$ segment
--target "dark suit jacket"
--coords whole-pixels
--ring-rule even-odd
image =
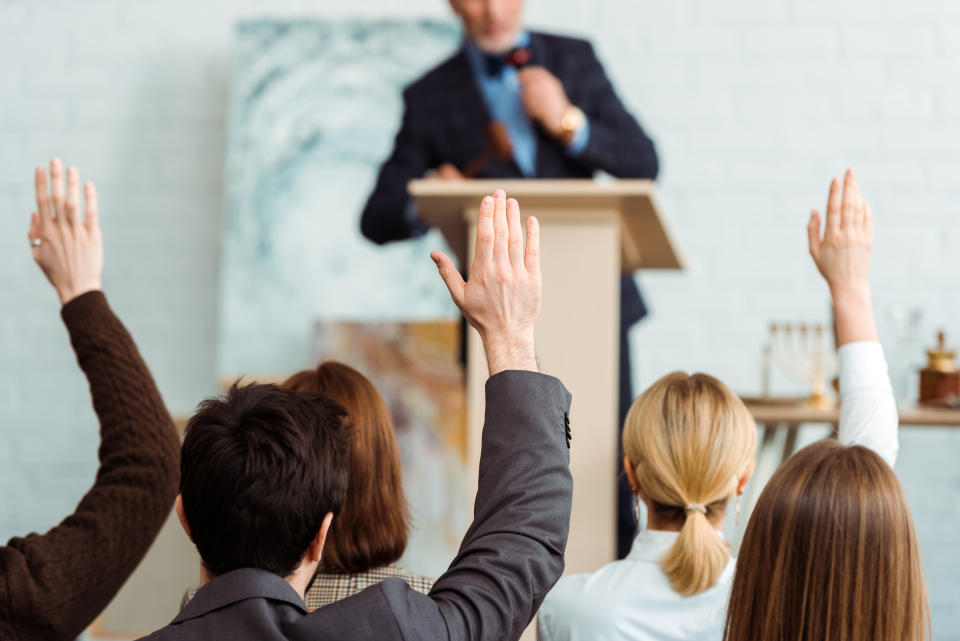
[[[407,239],[417,231],[410,228],[405,214],[408,202],[407,183],[445,162],[464,169],[486,148],[485,129],[491,118],[465,52],[462,48],[453,56],[407,87],[403,95],[405,107],[403,119],[392,153],[380,170],[375,188],[366,205],[361,218],[361,233],[376,243]],[[568,153],[564,146],[537,128],[536,178],[590,178],[599,169],[621,178],[656,178],[658,162],[654,145],[618,98],[588,41],[533,32],[531,36],[533,62],[546,68],[560,80],[571,102],[582,109],[590,121],[590,138],[585,148],[577,157]],[[628,326],[645,316],[645,308],[632,278],[624,278],[622,285],[621,313],[624,324]],[[516,162],[494,160],[479,174],[479,178],[524,178]]]
[[[170,625],[146,638],[152,641],[183,641],[216,640],[245,641],[305,640],[318,641],[508,640],[518,638],[563,570],[572,494],[568,444],[568,415],[570,395],[558,379],[530,372],[510,371],[491,377],[486,384],[486,412],[474,519],[450,568],[437,580],[428,596],[415,591],[400,579],[391,578],[360,593],[308,614],[303,601],[284,580],[268,572],[244,568],[221,576],[204,586]]]

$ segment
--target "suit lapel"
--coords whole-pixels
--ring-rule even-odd
[[[477,86],[465,51],[461,49],[453,59],[444,77],[444,94],[446,101],[444,135],[456,137],[452,140],[444,141],[445,146],[461,148],[468,162],[485,148],[484,131],[491,117],[480,91]]]
[[[453,57],[443,77],[443,95],[447,104],[445,110],[445,123],[441,135],[448,139],[438,141],[441,149],[449,150],[449,158],[443,161],[452,162],[462,168],[479,156],[487,146],[486,129],[492,118],[480,89],[477,85],[474,74],[463,48]],[[480,176],[497,177],[521,176],[521,172],[513,159],[505,162],[493,159],[482,172]]]

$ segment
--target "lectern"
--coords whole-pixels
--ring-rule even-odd
[[[543,372],[559,377],[573,394],[571,413],[571,467],[574,480],[573,512],[566,558],[568,572],[591,571],[614,559],[615,552],[616,476],[622,465],[617,456],[619,344],[619,274],[642,269],[683,269],[683,261],[659,207],[652,181],[642,180],[597,181],[589,180],[478,180],[453,182],[422,178],[408,184],[423,219],[441,230],[466,273],[472,260],[476,222],[482,197],[500,187],[519,201],[523,219],[534,214],[541,222],[541,264],[543,280],[543,305],[535,339]],[[466,386],[467,399],[468,463],[473,478],[469,486],[475,491],[484,413],[484,384],[489,375],[479,336],[473,329],[468,331]]]

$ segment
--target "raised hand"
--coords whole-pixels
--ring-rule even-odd
[[[450,258],[442,252],[434,251],[431,255],[455,303],[469,322],[478,332],[483,342],[491,375],[508,369],[537,370],[534,342],[534,330],[541,303],[541,280],[539,254],[539,222],[533,217],[526,219],[527,241],[524,247],[519,206],[515,199],[507,199],[503,190],[497,190],[494,194],[483,199],[478,218],[474,256],[467,282],[463,280]]]
[[[855,341],[878,341],[872,305],[869,277],[874,233],[873,211],[861,195],[853,170],[847,170],[842,187],[839,179],[832,179],[828,198],[825,229],[821,238],[821,215],[816,209],[812,211],[808,225],[808,237],[810,254],[829,287],[833,298],[838,342],[838,346]]]
[[[94,184],[89,182],[84,185],[85,213],[81,218],[80,184],[77,169],[71,166],[66,172],[66,185],[61,161],[55,157],[50,164],[50,187],[48,185],[46,169],[38,166],[35,173],[37,211],[32,213],[28,235],[32,248],[33,257],[57,292],[63,305],[85,292],[100,289],[103,267],[102,234],[99,226],[97,198]]]

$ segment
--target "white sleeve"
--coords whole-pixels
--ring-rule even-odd
[[[581,641],[585,638],[590,639],[610,638],[603,633],[604,626],[597,623],[605,623],[604,616],[607,612],[596,601],[596,595],[586,592],[585,585],[589,574],[575,574],[561,578],[545,598],[538,612],[537,619],[537,641]]]
[[[838,435],[839,442],[845,445],[861,445],[876,451],[891,467],[895,463],[898,451],[898,414],[886,363],[881,345],[877,342],[862,341],[845,344],[838,349],[840,390],[841,402]]]

